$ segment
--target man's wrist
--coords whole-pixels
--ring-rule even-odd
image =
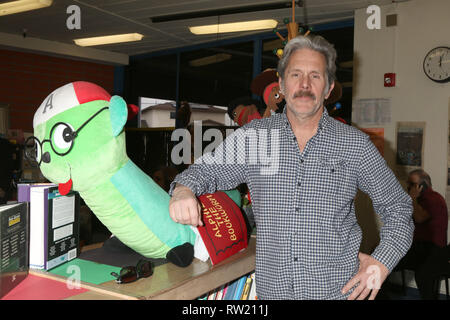
[[[177,196],[178,195],[186,192],[189,193],[194,194],[192,190],[188,187],[184,185],[177,183],[176,184],[173,191],[173,196]]]
[[[169,194],[172,198],[182,197],[189,196],[196,197],[195,186],[193,185],[187,185],[183,183],[176,182],[172,182],[173,186],[170,191]]]
[[[400,260],[402,256],[398,251],[391,246],[386,244],[387,243],[380,243],[375,249],[371,256],[380,263],[384,265],[387,269],[389,273],[391,272]]]

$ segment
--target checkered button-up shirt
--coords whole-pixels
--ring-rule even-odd
[[[341,289],[357,273],[359,265],[358,255],[362,234],[355,215],[354,199],[358,189],[368,194],[372,201],[375,211],[380,217],[383,223],[380,233],[380,243],[371,255],[391,271],[408,250],[411,244],[414,227],[413,223],[411,198],[407,195],[367,135],[355,128],[335,120],[324,110],[317,132],[308,142],[301,153],[285,112],[260,120],[255,120],[235,131],[213,152],[205,154],[186,170],[177,176],[171,186],[170,195],[176,183],[190,187],[196,195],[231,189],[242,183],[247,183],[250,191],[257,231],[256,252],[256,289],[259,299],[345,299],[350,293],[342,296]]]

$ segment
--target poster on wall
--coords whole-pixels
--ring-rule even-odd
[[[383,157],[384,157],[384,128],[358,128],[362,131],[367,134],[372,142],[378,150]]]
[[[423,168],[424,164],[423,157],[424,144],[425,126],[425,122],[397,122],[396,133],[397,146],[396,149],[396,166],[395,170],[398,180],[406,182],[408,177],[408,173],[419,168]]]
[[[351,120],[361,126],[373,125],[380,126],[388,124],[391,122],[391,100],[388,98],[375,98],[373,99],[359,99],[354,102],[352,111],[353,115],[353,120]]]
[[[401,166],[416,167],[423,167],[423,146],[425,126],[425,122],[397,122],[397,143],[396,160],[396,164]]]

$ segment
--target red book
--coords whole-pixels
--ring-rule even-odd
[[[242,213],[240,209],[228,195],[221,191],[211,194],[206,194],[199,197],[202,207],[202,216],[204,225],[197,228],[207,249],[212,263],[214,265],[240,251],[246,248],[248,244],[247,239],[247,230],[245,221]]]

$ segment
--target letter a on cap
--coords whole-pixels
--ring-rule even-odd
[[[42,112],[43,114],[46,113],[47,108],[48,106],[50,110],[51,109],[53,108],[52,102],[53,98],[53,94],[50,94],[47,100],[43,110]]]
[[[55,90],[44,100],[35,113],[33,121],[33,127],[35,128],[39,125],[47,121],[53,117],[67,110],[85,103],[98,100],[110,101],[111,96],[104,89],[93,83],[82,81],[75,81],[77,82],[69,83]]]

